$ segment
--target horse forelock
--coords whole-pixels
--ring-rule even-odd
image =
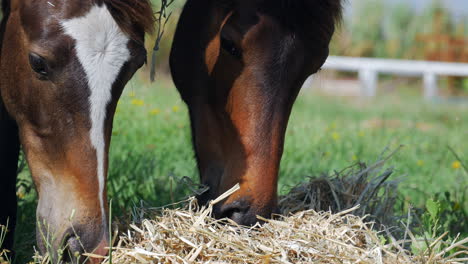
[[[283,16],[294,17],[298,14],[308,14],[310,15],[320,11],[325,15],[331,17],[335,23],[341,20],[342,11],[343,7],[342,7],[344,0],[214,0],[215,4],[219,6],[239,6],[243,5],[247,3],[251,5],[268,8],[273,7],[280,11]]]
[[[277,6],[282,12],[284,17],[289,17],[293,19],[296,17],[309,17],[312,19],[313,17],[326,18],[330,18],[335,23],[341,20],[342,10],[342,4],[343,0],[279,0]]]
[[[131,1],[113,0],[98,0],[98,3],[103,3],[106,5],[114,19],[121,29],[124,32],[128,35],[133,39],[137,39],[137,32],[135,32],[135,29],[143,33],[154,33],[155,18],[151,2],[150,0],[135,0]]]
[[[333,34],[336,25],[340,23],[342,16],[343,4],[344,0],[213,0],[217,7],[230,9],[239,8],[241,12],[243,8],[255,8],[258,12],[265,13],[275,18],[281,24],[295,33],[303,34],[308,39],[316,39],[325,40]],[[320,32],[314,31],[313,28],[320,28]],[[327,46],[329,41],[325,41]]]
[[[266,4],[274,15],[285,26],[293,31],[293,32],[303,36],[306,41],[320,42],[327,47],[335,29],[336,25],[340,23],[342,16],[343,5],[343,0],[277,0],[276,5]]]
[[[342,17],[343,4],[344,0],[319,0],[321,1],[313,0],[304,0],[305,3],[306,1],[307,10],[310,12],[311,9],[319,7],[320,11],[321,11],[330,16],[334,21],[336,23],[340,21]],[[290,0],[283,0],[286,1],[292,1]]]

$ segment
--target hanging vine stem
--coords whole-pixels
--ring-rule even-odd
[[[168,12],[168,7],[176,0],[161,0],[161,5],[160,9],[156,14],[156,22],[158,25],[157,34],[155,44],[153,50],[151,65],[150,74],[150,78],[151,82],[154,82],[156,75],[155,77],[156,71],[156,54],[158,50],[159,52],[160,47],[160,43],[165,32],[166,25],[170,18],[172,14],[172,12]]]

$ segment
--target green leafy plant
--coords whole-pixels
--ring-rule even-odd
[[[459,198],[456,194],[448,192],[438,193],[433,197],[426,201],[425,210],[421,217],[420,226],[421,230],[421,234],[419,238],[420,242],[412,245],[413,253],[418,254],[427,251],[439,251],[445,249],[451,254],[455,254],[456,250],[449,248],[452,242],[468,236],[468,213],[466,209],[463,205],[466,201],[466,190]],[[434,241],[428,241],[427,238],[438,238]]]

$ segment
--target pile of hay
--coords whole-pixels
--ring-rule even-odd
[[[267,223],[249,228],[239,226],[228,220],[220,221],[210,217],[212,207],[198,208],[195,199],[191,199],[186,209],[162,209],[160,215],[150,219],[143,220],[139,226],[131,225],[131,229],[121,236],[117,246],[112,249],[112,262],[108,256],[104,263],[295,263],[458,263],[462,261],[454,256],[446,258],[445,253],[453,248],[462,247],[468,240],[461,241],[442,252],[430,252],[416,257],[401,247],[402,241],[384,245],[380,236],[365,219],[351,214],[357,207],[335,214],[328,212],[304,211],[276,220],[261,219]]]
[[[362,218],[349,214],[352,209],[336,215],[326,212],[305,211],[277,220],[267,220],[265,224],[251,228],[240,227],[231,222],[219,221],[209,217],[210,208],[200,210],[163,210],[162,215],[150,220],[144,220],[139,227],[132,225],[132,230],[125,235],[121,237],[117,247],[113,249],[113,263],[168,263],[260,263],[303,263],[307,262],[332,263],[412,263],[412,258],[405,254],[399,255],[380,245],[380,238]],[[189,204],[195,206],[193,200]]]
[[[280,206],[284,215],[274,220],[261,219],[266,223],[252,227],[242,227],[229,220],[216,220],[211,217],[213,205],[221,201],[237,190],[236,186],[206,207],[198,207],[195,197],[188,199],[182,209],[141,209],[140,215],[147,217],[136,224],[131,224],[129,230],[120,235],[117,245],[111,249],[112,253],[104,262],[121,264],[132,263],[392,263],[462,263],[466,260],[468,237],[440,248],[443,238],[426,238],[418,241],[408,228],[403,228],[404,236],[398,241],[383,227],[390,223],[396,223],[397,217],[393,215],[393,208],[395,203],[397,182],[386,181],[393,170],[382,168],[387,158],[369,167],[360,164],[334,175],[312,180],[293,188],[289,194],[280,198]],[[410,245],[423,245],[419,255],[412,254],[408,249]],[[454,249],[461,249],[457,253],[450,256],[448,252]]]

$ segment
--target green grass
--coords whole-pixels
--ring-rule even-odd
[[[368,101],[357,98],[346,98],[326,97],[305,90],[295,105],[287,132],[285,149],[280,171],[280,191],[285,194],[293,185],[306,180],[308,176],[315,176],[341,169],[359,161],[374,162],[386,147],[393,149],[404,144],[403,149],[388,163],[396,168],[396,172],[392,177],[401,179],[400,190],[404,201],[422,207],[429,198],[439,192],[448,191],[454,196],[466,191],[467,173],[461,168],[454,168],[455,156],[448,150],[449,145],[461,156],[462,162],[466,162],[468,157],[468,105],[452,105],[440,103],[429,104],[423,102],[421,97],[411,95],[399,97],[387,95]],[[182,198],[189,193],[189,188],[179,181],[183,176],[198,179],[191,143],[189,122],[186,108],[171,82],[160,80],[158,84],[150,85],[132,81],[127,87],[120,101],[115,118],[110,158],[108,186],[113,205],[113,214],[117,216],[130,215],[133,207],[143,201],[150,206],[160,206]],[[34,242],[35,196],[29,173],[25,170],[20,176],[20,206],[17,238],[18,264],[31,259]]]

